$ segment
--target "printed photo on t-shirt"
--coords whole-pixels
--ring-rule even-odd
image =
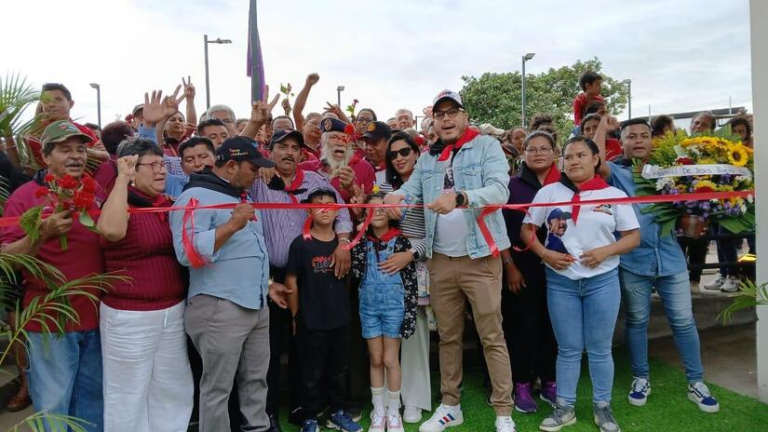
[[[571,212],[565,212],[558,208],[554,208],[547,217],[548,234],[545,247],[548,249],[565,254],[569,254],[562,238],[566,235],[568,228],[568,221],[572,219]]]

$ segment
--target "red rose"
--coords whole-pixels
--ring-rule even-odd
[[[54,176],[53,175],[49,173],[44,177],[44,181],[48,183],[52,182],[54,180]]]
[[[41,185],[35,192],[35,197],[39,199],[44,197],[48,195],[49,191],[50,190],[46,187],[42,187]]]
[[[355,127],[351,124],[347,124],[345,127],[345,134],[350,135],[354,135],[354,134],[356,131]]]
[[[83,187],[82,190],[85,192],[91,192],[91,193],[95,192],[96,188],[96,184],[94,180],[90,176],[84,175],[81,180],[81,183]]]
[[[95,201],[95,197],[93,193],[83,190],[84,191],[76,192],[72,201],[75,207],[79,209],[89,209],[93,207]]]

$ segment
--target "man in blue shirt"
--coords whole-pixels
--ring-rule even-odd
[[[719,411],[719,405],[703,382],[703,369],[700,352],[700,341],[693,314],[689,279],[686,260],[673,232],[662,232],[660,224],[656,222],[654,213],[642,213],[647,204],[633,204],[634,209],[641,227],[641,245],[631,252],[621,256],[620,273],[623,298],[626,310],[625,334],[630,353],[634,379],[627,399],[632,406],[644,406],[651,391],[649,377],[647,329],[651,311],[651,292],[655,288],[659,295],[674,336],[674,340],[683,362],[688,382],[688,397],[704,412],[713,413]],[[622,190],[630,197],[636,196],[632,161],[638,159],[645,164],[651,155],[652,141],[650,125],[643,119],[628,120],[621,125],[621,138],[625,156],[612,162],[605,163],[605,139],[607,132],[616,128],[615,121],[607,115],[602,117],[595,139],[600,149],[602,162],[600,172],[609,184]]]

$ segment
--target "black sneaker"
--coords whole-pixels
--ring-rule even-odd
[[[344,410],[347,415],[355,422],[360,422],[362,418],[362,409],[358,407],[349,407]]]
[[[282,432],[282,430],[277,417],[276,415],[269,415],[268,418],[269,418],[270,426],[268,430],[268,432]]]

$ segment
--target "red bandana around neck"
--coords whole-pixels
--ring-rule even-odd
[[[390,228],[388,231],[378,238],[371,234],[367,236],[369,240],[376,242],[387,242],[403,233],[397,228]]]
[[[583,183],[579,186],[579,192],[575,193],[571,201],[574,203],[577,203],[581,201],[580,193],[588,191],[600,190],[608,188],[609,186],[601,176],[596,175],[593,179]],[[572,217],[574,224],[577,223],[579,213],[581,205],[574,205],[572,209]]]
[[[448,160],[450,155],[453,150],[458,150],[466,143],[472,140],[480,134],[476,131],[467,127],[464,134],[458,141],[451,145],[447,145],[442,151],[439,157],[438,156],[438,161],[444,161]]]
[[[552,166],[551,166],[542,186],[546,186],[550,184],[555,183],[559,181],[561,177],[561,174],[557,167],[555,163],[553,162]]]
[[[289,196],[291,200],[294,204],[298,204],[298,200],[295,195],[300,187],[304,181],[304,171],[301,169],[297,169],[295,176],[291,184],[286,186],[284,190]]]

